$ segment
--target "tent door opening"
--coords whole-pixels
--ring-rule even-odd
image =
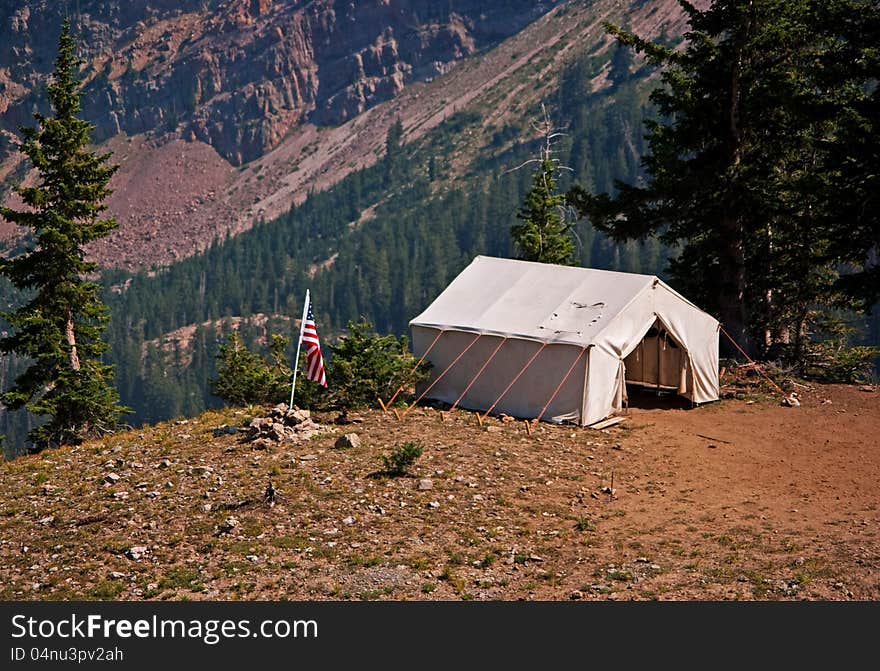
[[[687,352],[657,320],[633,351],[624,360],[626,383],[667,392],[671,391],[687,396],[690,390]]]

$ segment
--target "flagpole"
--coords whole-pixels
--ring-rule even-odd
[[[297,342],[297,346],[292,380],[290,400],[289,405],[289,409],[293,408],[294,393],[301,345],[304,327],[307,318],[310,299],[310,294],[307,288],[301,322],[301,326],[299,336]]]

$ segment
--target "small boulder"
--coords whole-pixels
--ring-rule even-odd
[[[114,484],[120,480],[120,476],[118,474],[111,472],[104,476],[104,481],[110,484]]]
[[[358,448],[361,444],[361,440],[358,434],[354,433],[341,435],[336,441],[334,447],[338,449]]]
[[[219,525],[218,529],[221,534],[229,533],[239,525],[239,521],[234,516],[230,516],[220,525]]]
[[[296,426],[310,420],[310,411],[306,409],[300,409],[296,408],[285,413],[284,417],[287,424],[291,426]]]
[[[132,560],[136,561],[140,559],[149,553],[149,549],[145,546],[133,546],[126,551],[125,556]]]
[[[418,486],[418,490],[423,491],[427,491],[433,489],[433,482],[430,478],[419,479]]]

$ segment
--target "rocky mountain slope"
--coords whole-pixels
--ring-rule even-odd
[[[521,1],[441,3],[391,1],[286,3],[257,0],[110,3],[82,0],[74,20],[84,40],[85,115],[98,126],[96,133],[121,165],[109,205],[121,228],[93,251],[100,263],[131,268],[167,263],[201,250],[219,235],[239,232],[287,210],[311,189],[325,187],[380,157],[387,128],[399,117],[405,125],[407,142],[423,136],[456,111],[480,108],[486,126],[520,114],[548,94],[567,56],[592,50],[601,53],[609,44],[600,23],[607,19],[625,22],[647,35],[678,34],[684,26],[681,11],[673,0],[654,2],[607,0],[534,3]],[[53,2],[32,2],[0,12],[0,99],[0,125],[6,138],[6,159],[0,166],[0,182],[22,175],[9,135],[41,102],[46,73],[50,71],[60,10]]]
[[[185,138],[202,140],[235,165],[255,159],[277,145],[287,133],[305,120],[335,126],[394,96],[410,81],[431,79],[444,72],[452,63],[516,32],[549,9],[553,3],[528,1],[439,3],[422,0],[310,1],[280,2],[276,0],[144,0],[123,3],[83,0],[74,6],[42,0],[0,10],[0,70],[4,87],[0,100],[6,129],[29,122],[31,109],[42,104],[40,84],[50,68],[61,17],[66,7],[83,41],[86,61],[84,115],[96,124],[95,139],[99,141],[124,132],[128,135],[152,131],[177,131]]]

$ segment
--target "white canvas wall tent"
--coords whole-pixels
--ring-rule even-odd
[[[591,425],[622,409],[626,396],[626,382],[671,390],[698,404],[719,399],[718,321],[685,299],[657,277],[478,256],[460,273],[426,310],[410,322],[414,354],[432,364],[430,379],[418,390],[424,397],[475,410],[505,413],[515,417]]]

